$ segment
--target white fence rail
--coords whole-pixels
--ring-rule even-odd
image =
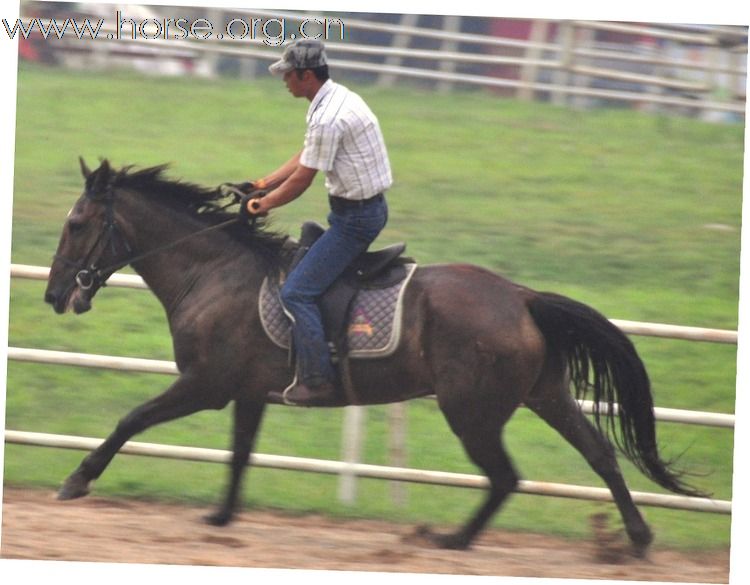
[[[344,462],[260,454],[253,454],[250,459],[253,464],[263,467],[341,475],[342,481],[350,483],[353,478],[362,477],[463,487],[482,488],[487,485],[484,477],[473,475],[363,464],[351,459],[355,453]],[[8,360],[175,375],[178,371],[173,361],[99,355],[13,347],[8,347]],[[626,331],[638,335],[650,335],[697,341],[737,343],[737,332],[731,331],[612,320]],[[229,460],[229,451],[128,442],[122,449],[122,453],[212,462],[225,462]],[[643,505],[726,514],[731,514],[731,502],[723,500],[634,492],[635,501]],[[608,489],[530,481],[522,481],[516,491],[522,493],[601,501],[613,501]],[[103,441],[98,439],[6,430],[5,439],[6,443],[73,449],[92,450]],[[733,429],[735,422],[734,415],[655,407],[654,412],[658,420]],[[11,277],[39,280],[47,280],[49,268],[12,264]],[[113,286],[140,289],[149,289],[140,277],[132,275],[114,274],[107,283]],[[592,402],[582,401],[582,406],[587,413],[592,411]],[[343,498],[352,500],[353,487],[349,486]]]
[[[738,337],[737,331],[719,329],[703,328],[612,319],[611,322],[628,334],[697,341],[736,344]],[[49,273],[49,268],[27,265],[11,264],[11,277],[38,280],[47,280]],[[108,281],[108,285],[119,287],[142,289],[148,289],[148,287],[139,276],[115,273]]]
[[[8,347],[8,359],[18,361],[106,369],[147,373],[167,374],[176,375],[178,371],[175,363],[171,361],[89,354],[13,347]],[[733,428],[735,423],[735,415],[655,407],[654,412],[658,421],[670,422],[727,428]],[[593,404],[589,401],[580,401],[585,412],[593,413]]]
[[[477,488],[482,489],[488,486],[487,479],[483,476],[345,462],[254,453],[250,457],[250,463],[259,467],[340,475],[346,473],[361,477],[458,487]],[[142,443],[129,441],[119,451],[126,454],[205,462],[228,463],[231,459],[231,452],[224,450]],[[731,514],[731,501],[638,492],[631,492],[636,504],[702,512]],[[522,480],[516,490],[520,493],[609,502],[614,501],[608,489]],[[7,443],[91,451],[99,446],[104,440],[90,438],[6,430],[5,437]]]

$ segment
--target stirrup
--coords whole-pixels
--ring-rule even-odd
[[[293,388],[297,385],[298,378],[296,373],[290,385],[285,388],[282,393],[281,397],[284,405],[291,406],[297,406],[299,405],[287,399],[287,395],[291,390]]]

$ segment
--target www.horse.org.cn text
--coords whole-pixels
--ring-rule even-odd
[[[305,18],[294,24],[285,18],[233,18],[218,26],[206,18],[189,19],[182,17],[149,18],[140,20],[126,16],[120,11],[116,11],[114,25],[105,23],[105,19],[45,18],[19,18],[12,24],[6,19],[1,20],[8,39],[22,38],[27,39],[36,36],[49,40],[61,40],[66,37],[81,40],[135,40],[139,39],[148,40],[208,40],[259,41],[270,46],[279,46],[288,41],[298,39],[345,40],[345,26],[343,20],[336,18]]]

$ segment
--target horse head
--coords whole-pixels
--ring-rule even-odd
[[[130,250],[115,218],[114,201],[116,174],[105,158],[93,172],[89,169],[83,159],[79,158],[81,170],[85,183],[83,192],[71,209],[64,224],[58,247],[50,270],[45,298],[58,314],[72,309],[77,314],[89,311],[93,297],[111,273],[105,267],[114,265],[129,255]]]

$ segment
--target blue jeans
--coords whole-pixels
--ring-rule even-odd
[[[293,320],[293,339],[295,343],[298,381],[309,386],[315,386],[327,381],[333,382],[335,377],[317,300],[357,257],[364,252],[385,226],[388,215],[387,203],[384,198],[361,206],[354,206],[330,212],[328,216],[329,229],[314,243],[302,260],[288,276],[281,290],[281,302]]]

